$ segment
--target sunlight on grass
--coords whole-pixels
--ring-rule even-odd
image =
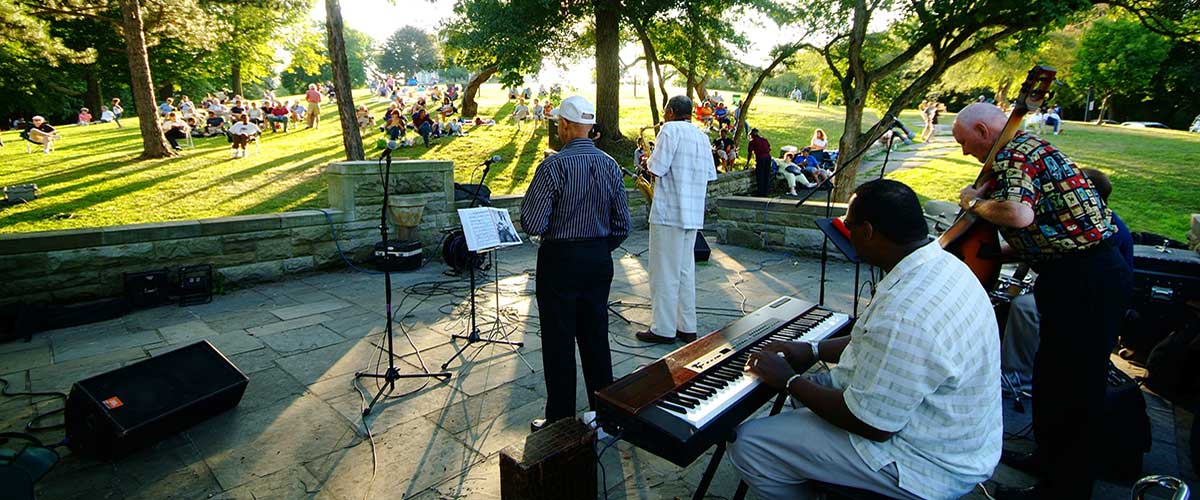
[[[54,155],[28,154],[14,130],[2,134],[8,146],[0,149],[0,185],[37,183],[42,197],[31,203],[0,209],[0,233],[62,229],[275,212],[328,206],[326,187],[321,167],[344,158],[336,108],[326,105],[319,131],[294,127],[289,133],[264,133],[259,154],[252,147],[248,158],[232,159],[225,138],[195,139],[196,149],[185,149],[180,157],[154,161],[136,161],[142,147],[135,118],[125,120],[122,130],[109,125],[59,127],[65,138]],[[1070,122],[1067,133],[1053,141],[1084,166],[1094,166],[1112,174],[1116,189],[1113,205],[1135,230],[1149,230],[1181,237],[1187,227],[1186,213],[1200,210],[1200,136],[1180,132],[1093,127]],[[523,193],[550,142],[544,123],[527,122],[518,127],[510,118],[513,106],[498,85],[484,85],[479,97],[480,116],[496,118],[496,126],[468,126],[466,137],[437,139],[427,150],[414,133],[418,146],[398,150],[396,158],[453,160],[456,182],[477,182],[481,161],[497,153],[505,159],[491,169],[487,181],[494,194]],[[783,145],[807,146],[815,127],[828,131],[831,146],[837,144],[842,126],[843,108],[794,102],[781,98],[758,96],[749,115],[750,126],[759,128],[776,151]],[[957,189],[973,178],[978,167],[954,151],[921,167],[892,174],[912,186],[925,198],[953,199]],[[633,138],[652,121],[644,87],[623,87],[621,125],[624,136]],[[358,90],[355,103],[366,104],[377,118],[381,118],[388,101]],[[383,136],[376,128],[363,133],[369,159],[379,158],[376,140]],[[913,110],[901,115],[912,130],[919,131],[920,118]],[[629,153],[614,152],[614,158],[626,168],[632,163]],[[594,98],[593,88],[580,88],[563,92]],[[720,91],[727,103],[743,93]],[[878,116],[868,111],[867,121]],[[738,167],[746,165],[744,153]]]

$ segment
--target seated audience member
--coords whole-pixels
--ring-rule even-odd
[[[190,131],[191,130],[197,130],[197,123],[196,116],[194,115],[186,118],[185,121]]]
[[[633,163],[635,167],[641,167],[645,166],[649,156],[649,149],[643,136],[637,139],[636,147],[633,154]]]
[[[246,113],[247,109],[245,105],[241,99],[237,98],[234,102],[232,107],[229,108],[230,120],[231,122],[235,123],[241,120],[242,115]]]
[[[169,113],[176,110],[173,98],[167,97],[165,101],[158,106],[159,115],[162,117],[166,117]]]
[[[283,132],[287,132],[290,119],[289,115],[290,113],[286,103],[282,101],[276,101],[273,106],[270,113],[267,117],[268,123],[270,124],[273,133],[278,132],[278,125],[282,123]]]
[[[422,107],[413,115],[412,124],[413,128],[416,129],[423,139],[424,146],[428,148],[430,145],[430,138],[433,132],[433,123],[426,110]]]
[[[88,108],[85,107],[80,109],[80,111],[77,116],[77,126],[85,126],[90,125],[93,117]]]
[[[360,105],[356,111],[356,121],[360,130],[365,130],[373,125],[375,121],[375,119],[370,113],[368,109],[365,105]]]
[[[716,108],[714,110],[714,115],[715,119],[721,126],[721,128],[731,128],[732,126],[728,109],[723,102],[717,102]]]
[[[542,121],[545,117],[544,109],[539,102],[539,99],[535,98],[533,102],[532,111],[534,121]]]
[[[195,113],[195,108],[194,104],[187,95],[181,97],[178,108],[181,117],[186,118],[191,116]]]
[[[810,189],[818,185],[813,182],[805,175],[802,167],[796,163],[796,153],[789,151],[778,161],[780,167],[777,172],[784,177],[788,187],[788,195],[797,196],[796,187],[798,185]]]
[[[828,142],[825,132],[822,129],[818,128],[814,130],[812,138],[808,147],[811,155],[815,157],[816,161],[820,163],[824,161],[828,158],[828,154],[825,152]]]
[[[211,98],[206,108],[209,114],[209,117],[215,116],[219,116],[224,117],[229,113],[227,109],[217,98]]]
[[[58,139],[59,137],[55,128],[45,121],[42,116],[33,116],[30,123],[26,124],[27,128],[22,132],[21,136],[32,143],[42,145],[44,154],[49,154],[53,145],[53,141]]]
[[[164,135],[173,149],[178,150],[182,149],[178,142],[179,139],[185,139],[190,128],[186,122],[180,119],[178,112],[170,112],[162,123],[162,127],[164,131]]]
[[[385,132],[389,139],[395,140],[404,136],[406,132],[407,126],[406,120],[403,114],[397,109],[393,105],[393,109],[389,109],[385,116],[386,122],[384,128]]]
[[[814,183],[819,184],[828,179],[832,176],[832,172],[821,167],[807,146],[800,150],[794,161],[794,162],[808,179]]]
[[[261,128],[265,125],[264,113],[257,105],[257,103],[251,102],[246,108],[245,113],[251,123],[253,123]]]
[[[225,130],[224,128],[226,121],[224,117],[218,114],[210,114],[206,121],[204,126],[199,134],[193,134],[194,137],[211,137],[225,134]]]
[[[713,146],[714,151],[717,157],[720,161],[725,171],[729,171],[734,167],[736,158],[738,157],[738,152],[732,139],[728,137],[728,131],[723,128],[719,131],[719,138],[714,141]]]
[[[115,119],[115,115],[108,106],[102,105],[101,108],[102,111],[100,119],[101,122],[106,123],[113,122]]]
[[[548,119],[550,119],[553,108],[552,104],[548,99],[543,106],[543,115]]]
[[[297,100],[295,104],[291,106],[290,110],[291,114],[290,118],[292,121],[297,122],[303,121],[307,111],[306,107],[303,105],[301,100]]]
[[[711,126],[714,118],[714,111],[711,103],[706,102],[698,107],[697,116],[699,120],[706,126]]]
[[[525,103],[524,99],[518,99],[518,102],[514,108],[512,116],[513,120],[519,123],[530,118],[530,111],[528,107]]]
[[[442,101],[442,105],[439,109],[439,115],[443,121],[447,120],[450,117],[457,113],[457,109],[447,96]]]
[[[447,90],[446,95],[451,101],[456,101],[458,98],[458,93],[457,86],[452,84]]]
[[[448,123],[448,134],[453,136],[460,137],[466,135],[463,131],[462,126],[462,122],[457,119],[451,119]]]
[[[750,356],[744,369],[774,390],[786,392],[801,408],[741,423],[727,450],[734,466],[759,499],[814,498],[813,480],[861,489],[896,499],[958,499],[989,478],[1000,459],[1003,436],[997,323],[987,294],[969,268],[931,239],[915,192],[893,180],[874,180],[857,187],[845,217],[852,245],[862,259],[885,270],[886,277],[849,336],[817,342],[772,343]],[[836,363],[827,374],[800,375],[818,362]]]
[[[242,115],[240,120],[232,125],[229,130],[232,140],[233,158],[240,158],[245,156],[247,143],[253,139],[262,132],[257,125],[250,123],[247,116]]]
[[[1052,128],[1054,135],[1059,135],[1061,128],[1061,124],[1062,122],[1060,114],[1060,107],[1056,105],[1048,110],[1044,119],[1045,125]]]

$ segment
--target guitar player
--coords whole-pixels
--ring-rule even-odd
[[[1008,498],[1090,499],[1096,469],[1094,449],[1103,409],[1108,357],[1116,340],[1121,318],[1131,297],[1133,274],[1114,244],[1112,214],[1098,194],[1092,181],[1063,153],[1043,139],[1020,132],[994,155],[995,186],[990,191],[969,186],[960,191],[961,208],[997,226],[1018,259],[1027,263],[1039,274],[1033,293],[1040,316],[1040,346],[1034,364],[1034,396],[1033,425],[1038,449],[1030,456],[1004,456],[1004,463],[1039,475],[1043,480],[1037,487],[1000,492]],[[993,104],[974,103],[961,110],[953,126],[953,136],[964,152],[986,164],[987,156],[1005,128],[1007,116]]]

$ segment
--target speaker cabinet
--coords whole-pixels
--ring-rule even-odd
[[[65,417],[67,441],[73,451],[96,458],[111,460],[155,442],[236,406],[241,400],[249,379],[208,341],[201,341],[73,384],[66,403]]]

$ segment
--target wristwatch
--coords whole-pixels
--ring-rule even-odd
[[[818,346],[819,342],[810,342],[810,345],[814,363],[819,363],[821,360]]]
[[[981,200],[980,198],[973,198],[968,204],[967,210],[968,212],[972,212],[976,206]]]

